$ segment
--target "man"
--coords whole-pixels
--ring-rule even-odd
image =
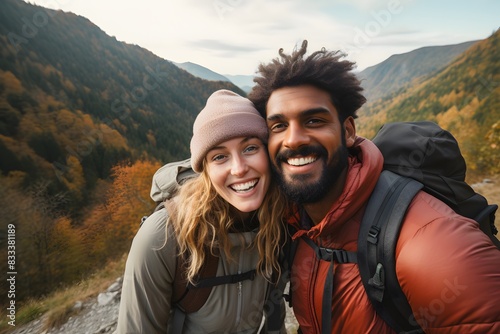
[[[303,334],[334,333],[391,333],[395,332],[375,311],[367,296],[356,263],[334,263],[331,305],[322,305],[327,298],[324,287],[330,264],[317,258],[308,240],[322,247],[356,252],[359,228],[366,204],[383,167],[383,158],[377,147],[370,141],[356,135],[355,119],[357,111],[365,102],[359,82],[351,72],[355,64],[342,59],[342,53],[320,50],[304,58],[308,42],[304,41],[303,46],[288,56],[280,50],[280,58],[259,66],[259,76],[249,97],[267,121],[270,134],[268,146],[272,164],[280,179],[282,187],[291,200],[297,204],[297,214],[288,220],[297,229],[292,237],[298,243],[291,271],[292,306]],[[500,333],[500,252],[472,220],[459,216],[443,203],[422,190],[415,197],[408,210],[396,248],[396,275],[413,312],[416,322],[428,333]]]

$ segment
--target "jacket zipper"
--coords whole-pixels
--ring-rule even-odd
[[[238,295],[237,313],[236,316],[236,325],[239,326],[241,320],[242,306],[243,302],[242,301],[242,283],[241,281],[237,283]],[[242,258],[243,254],[243,246],[240,251],[240,257],[238,269],[238,274],[242,274],[242,265],[243,263]]]
[[[238,282],[237,286],[238,292],[238,306],[236,320],[237,325],[239,325],[241,319],[242,305],[242,282]],[[239,270],[238,274],[242,273]]]
[[[238,274],[242,274],[244,263],[245,263],[244,258],[246,255],[247,245],[252,244],[252,237],[248,233],[244,233],[243,236],[244,242],[242,242],[242,247],[240,248],[238,266]],[[236,324],[237,328],[238,328],[242,319],[243,307],[243,282],[241,281],[237,283],[238,295],[238,299],[236,319]]]

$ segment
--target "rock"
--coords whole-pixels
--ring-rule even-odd
[[[119,291],[116,291],[112,292],[107,292],[101,293],[99,294],[97,299],[98,301],[98,305],[100,306],[104,306],[110,303],[119,293]]]
[[[83,302],[81,301],[77,301],[73,307],[73,311],[77,313],[81,311],[83,307]]]
[[[94,334],[104,333],[108,333],[112,331],[116,328],[117,322],[116,320],[112,322],[105,325],[98,329]]]
[[[108,287],[107,292],[113,292],[120,291],[121,289],[121,284],[120,282],[116,282],[114,283]]]

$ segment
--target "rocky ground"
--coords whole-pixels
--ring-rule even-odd
[[[60,327],[47,330],[43,330],[43,325],[44,317],[36,320],[11,332],[13,334],[87,334],[114,333],[116,328],[118,315],[121,287],[122,278],[120,277],[105,291],[99,294],[98,297],[84,302],[77,302],[74,307],[77,314],[69,318],[67,322]],[[287,312],[286,326],[288,334],[295,334],[297,327],[296,321],[290,309]]]
[[[80,334],[114,333],[118,314],[120,293],[121,289],[121,277],[105,291],[99,294],[97,298],[82,302],[77,302],[74,307],[77,314],[69,318],[67,322],[60,327],[47,330],[43,330],[43,323],[46,318],[43,317],[17,329],[11,333],[16,334]]]

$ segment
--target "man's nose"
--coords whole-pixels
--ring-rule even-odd
[[[294,123],[290,123],[286,131],[285,137],[283,143],[284,146],[291,149],[295,149],[310,142],[310,139],[305,130],[301,125]]]

